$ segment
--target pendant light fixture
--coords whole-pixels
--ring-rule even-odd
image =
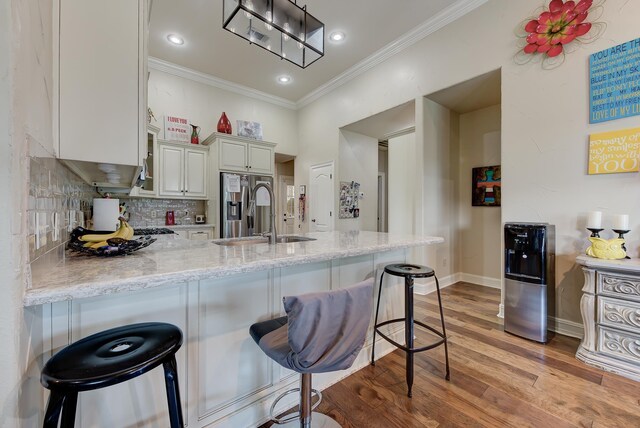
[[[288,0],[223,0],[223,28],[265,49],[278,56],[304,68],[321,58],[324,54],[324,24],[308,13],[305,6],[301,8],[294,1]]]

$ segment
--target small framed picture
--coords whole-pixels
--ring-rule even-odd
[[[249,138],[257,140],[262,140],[262,127],[260,123],[256,122],[247,121],[241,120],[237,120],[237,135],[243,137]]]

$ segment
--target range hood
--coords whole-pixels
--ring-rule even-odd
[[[137,183],[142,167],[138,166],[123,165],[93,162],[74,160],[68,160],[60,159],[65,165],[91,186],[98,187],[115,191],[119,189],[123,192],[127,192]]]

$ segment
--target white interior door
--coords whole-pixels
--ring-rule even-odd
[[[332,231],[334,226],[333,221],[334,198],[333,171],[334,167],[333,162],[326,163],[312,166],[310,170],[310,191],[308,196],[309,204],[310,232],[323,232]]]
[[[290,176],[280,176],[279,189],[278,194],[279,198],[278,205],[279,208],[278,213],[280,220],[279,230],[285,234],[290,234],[294,233],[294,210],[296,199],[294,181],[294,177]]]

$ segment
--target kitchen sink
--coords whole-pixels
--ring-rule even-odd
[[[293,235],[289,236],[281,236],[277,237],[277,243],[291,243],[308,241],[312,241],[316,240],[315,238],[311,238],[300,236],[296,236]]]
[[[255,245],[260,244],[269,243],[269,238],[252,238],[244,239],[240,238],[238,239],[227,240],[219,241],[214,241],[215,244],[222,246],[234,246]],[[290,235],[292,236],[281,236],[277,237],[277,243],[294,243],[298,242],[313,241],[317,239],[311,238],[300,236]]]

